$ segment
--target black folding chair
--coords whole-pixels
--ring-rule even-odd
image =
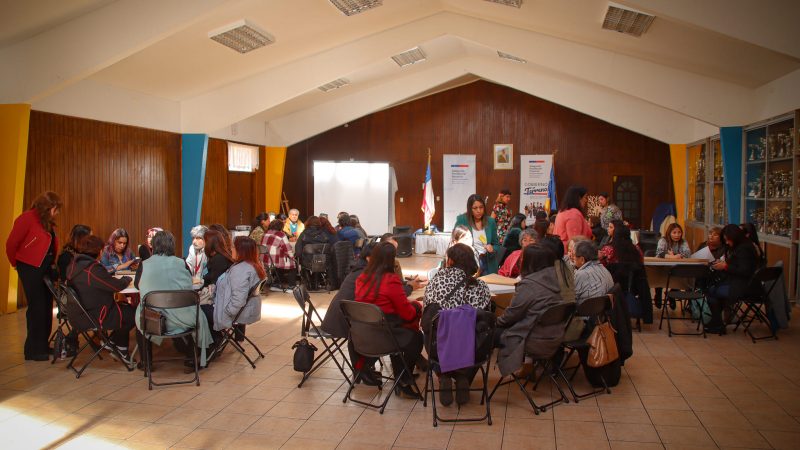
[[[311,292],[331,292],[328,288],[329,282],[327,274],[329,253],[329,244],[321,244],[306,244],[303,248],[300,258],[301,276],[301,284],[305,284],[307,290]]]
[[[302,285],[293,288],[293,295],[296,301],[303,311],[301,326],[301,337],[316,339],[322,344],[324,350],[319,353],[314,359],[312,367],[309,371],[304,373],[301,381],[297,388],[301,388],[308,378],[329,360],[333,360],[347,382],[351,384],[351,380],[345,370],[346,366],[353,373],[353,368],[347,356],[342,349],[348,340],[341,338],[335,338],[321,328],[322,318],[313,303],[307,290]]]
[[[43,278],[44,283],[53,296],[57,307],[57,312],[56,317],[58,321],[55,329],[51,334],[48,341],[49,343],[53,342],[59,330],[64,336],[68,336],[71,332],[71,328],[64,312],[61,300],[61,285],[57,282],[53,282],[49,276],[45,275]],[[59,356],[54,354],[51,363],[55,362],[58,357]]]
[[[561,363],[562,371],[567,370],[574,369],[572,373],[567,379],[567,385],[572,395],[574,402],[578,403],[580,399],[589,398],[600,394],[604,392],[612,393],[601,373],[600,378],[603,386],[584,394],[577,394],[572,382],[578,370],[584,367],[584,361],[579,357],[577,366],[568,368],[564,366],[576,352],[588,351],[590,347],[587,342],[587,338],[580,338],[572,341],[564,342],[562,345],[566,352]],[[586,320],[595,324],[604,322],[608,319],[606,311],[611,308],[610,299],[610,295],[583,300],[578,306],[572,320]]]
[[[135,365],[110,342],[110,330],[106,330],[89,315],[80,302],[77,294],[71,286],[62,286],[58,302],[62,307],[67,319],[77,333],[83,336],[86,342],[78,350],[67,365],[76,375],[78,379],[95,358],[102,359],[101,353],[103,349],[108,349],[116,359],[126,367],[128,371],[134,370]],[[78,369],[73,366],[77,358],[90,344],[94,352],[86,363]],[[93,336],[100,341],[100,345],[95,344],[88,332],[93,332]]]
[[[568,384],[560,364],[553,364],[553,359],[560,349],[560,345],[554,347],[552,351],[542,353],[533,342],[526,341],[525,354],[533,359],[533,369],[524,380],[515,373],[510,374],[511,380],[504,380],[509,376],[501,376],[488,398],[490,399],[500,386],[515,382],[528,400],[536,415],[559,403],[568,403],[569,401],[556,379],[556,375],[560,376],[564,382]],[[562,341],[567,326],[576,309],[575,303],[562,303],[549,307],[536,321],[531,329],[547,327],[555,327],[561,330],[561,335],[557,338]],[[560,398],[543,405],[537,405],[529,392],[525,389],[528,383],[538,384],[545,375],[549,376],[550,380],[560,393]],[[537,366],[542,369],[541,377],[537,378],[536,374]]]
[[[757,340],[768,339],[778,339],[776,331],[771,325],[770,321],[767,315],[769,297],[776,285],[780,282],[783,271],[783,267],[765,267],[757,271],[754,275],[749,285],[759,291],[752,295],[747,295],[741,298],[741,305],[745,309],[739,311],[739,321],[734,329],[734,333],[742,324],[745,334],[749,335],[754,344]],[[770,334],[756,337],[750,330],[751,326],[756,319],[770,330]]]
[[[264,358],[265,356],[258,346],[249,338],[244,334],[242,324],[237,321],[242,313],[251,301],[257,301],[260,309],[260,293],[263,286],[270,281],[266,278],[256,285],[249,291],[247,300],[234,317],[231,326],[225,329],[221,330],[221,337],[209,359],[214,358],[223,352],[223,351],[229,344],[246,359],[253,369],[256,369],[255,361],[259,358]],[[257,351],[257,357],[251,358],[241,343],[243,341],[247,342]]]
[[[439,422],[479,422],[487,420],[488,425],[492,425],[488,387],[488,373],[493,347],[493,339],[495,327],[495,315],[490,312],[478,310],[476,318],[476,336],[485,333],[488,337],[488,342],[484,343],[488,347],[481,358],[476,358],[474,365],[459,370],[478,369],[481,373],[483,386],[475,388],[470,387],[469,391],[481,392],[480,405],[485,404],[486,410],[484,416],[471,418],[444,418],[438,415],[436,404],[436,393],[442,390],[435,388],[434,379],[434,373],[440,374],[440,369],[437,332],[440,317],[440,313],[433,318],[430,333],[426,335],[429,339],[429,362],[424,390],[423,407],[427,406],[428,395],[430,391],[433,417],[433,426],[437,427]]]
[[[199,374],[198,353],[197,345],[191,337],[197,331],[200,312],[198,292],[190,290],[179,290],[177,291],[150,291],[141,300],[141,311],[140,320],[141,330],[144,340],[142,347],[142,358],[144,362],[145,374],[148,378],[148,389],[152,390],[152,386],[162,386],[195,383],[200,386]],[[153,362],[152,351],[152,343],[151,339],[156,337],[162,339],[187,339],[193,351],[194,376],[191,380],[157,383],[152,380],[152,366]],[[171,332],[167,330],[157,330],[149,328],[150,322],[145,320],[145,311],[152,311],[158,313],[164,310],[185,307],[195,307],[195,323],[193,327],[180,332]],[[183,360],[183,358],[171,358],[170,360]]]
[[[412,382],[415,393],[421,397],[420,390],[413,377],[412,369],[408,367],[403,356],[403,352],[392,331],[391,326],[382,311],[376,305],[367,303],[351,301],[341,301],[340,306],[350,328],[350,339],[356,352],[364,357],[373,358],[380,358],[386,356],[395,356],[394,361],[400,361],[402,365],[400,372],[395,376],[389,377],[382,374],[381,378],[389,380],[393,382],[391,387],[382,403],[377,404],[352,398],[351,394],[355,387],[355,380],[359,378],[361,369],[356,369],[352,380],[347,380],[350,385],[344,398],[343,403],[350,401],[364,406],[378,409],[382,415],[393,391],[406,373]]]
[[[710,276],[709,268],[704,264],[678,264],[669,269],[665,290],[665,300],[662,304],[659,328],[661,330],[665,317],[668,325],[668,336],[677,335],[701,335],[706,338],[705,327],[703,323],[703,312],[707,307],[707,300],[705,292],[699,286],[703,284],[697,280],[704,280]],[[695,320],[691,315],[691,305],[697,301],[697,307],[700,312],[697,322],[697,333],[671,331],[671,320]],[[670,299],[680,303],[683,316],[689,311],[689,317],[671,317],[668,308]],[[676,280],[684,280],[688,287],[674,288]]]
[[[276,287],[286,294],[287,289],[282,287],[281,278],[269,252],[267,247],[264,245],[259,245],[258,249],[261,256],[262,265],[265,271],[267,283],[262,284],[262,289],[266,289],[267,293],[271,287]]]

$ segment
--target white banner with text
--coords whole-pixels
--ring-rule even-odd
[[[550,207],[549,185],[552,172],[552,155],[521,155],[520,174],[520,212],[526,215],[526,223],[529,225],[535,221],[535,212],[544,210],[549,213]]]
[[[443,157],[443,170],[444,222],[443,220],[444,231],[451,231],[454,227],[457,216],[466,212],[466,202],[468,197],[476,192],[476,159],[475,155],[457,155],[445,154]]]

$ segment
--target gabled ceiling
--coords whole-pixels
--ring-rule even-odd
[[[657,16],[651,27],[640,39],[600,28],[609,2],[600,0],[524,0],[521,9],[481,0],[383,0],[383,5],[348,18],[326,0],[91,0],[23,2],[0,0],[0,102],[31,102],[35,109],[182,132],[198,132],[276,146],[289,145],[367,114],[418,97],[483,78],[538,96],[665,142],[683,143],[714,134],[720,126],[747,124],[800,107],[800,33],[792,20],[800,16],[800,2],[789,0],[758,1],[750,0],[618,0],[620,4]],[[209,39],[208,32],[243,18],[274,36],[276,43],[242,55]],[[401,68],[390,57],[419,45],[428,56],[425,62]],[[316,88],[341,77],[351,84],[325,93]],[[525,65],[498,58],[498,50],[526,60]]]

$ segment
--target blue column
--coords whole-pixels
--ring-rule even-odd
[[[742,185],[743,161],[743,127],[722,127],[720,130],[720,143],[723,163],[725,194],[725,199],[729,223],[739,223],[741,219]]]
[[[208,134],[182,134],[182,156],[181,160],[182,180],[181,184],[182,194],[182,255],[186,254],[191,243],[190,229],[199,224],[201,211],[206,167],[208,143]]]

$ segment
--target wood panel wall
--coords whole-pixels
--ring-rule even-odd
[[[489,198],[490,208],[500,188],[509,188],[514,194],[512,210],[519,210],[519,154],[555,154],[555,173],[559,198],[571,184],[585,185],[591,192],[612,191],[612,176],[630,175],[643,177],[642,215],[649,220],[657,204],[674,201],[668,145],[595,118],[510,88],[483,81],[482,80],[377,112],[288,147],[284,183],[284,188],[291,205],[300,209],[302,218],[313,212],[313,160],[322,160],[390,162],[396,171],[399,187],[395,200],[397,224],[421,227],[423,218],[420,210],[428,147],[432,152],[432,169],[434,193],[442,197],[442,154],[475,154],[477,163],[477,192]],[[514,143],[514,170],[493,170],[492,156],[493,144]],[[434,223],[442,227],[443,202],[439,199]]]
[[[240,224],[250,225],[257,214],[264,211],[266,204],[265,192],[266,180],[266,155],[264,146],[259,147],[259,168],[253,174],[228,172],[227,140],[209,138],[202,209],[201,207],[201,223],[205,224],[220,223],[231,229]],[[241,203],[242,217],[240,221],[240,205]]]
[[[137,246],[145,241],[147,228],[157,226],[172,231],[179,249],[181,240],[181,171],[180,164],[181,138],[180,134],[33,111],[31,115],[25,186],[24,205],[27,209],[40,193],[49,190],[57,192],[65,203],[57,220],[57,234],[61,244],[65,243],[73,225],[79,223],[91,226],[94,233],[105,241],[114,229],[121,227],[129,231],[131,247],[135,253]]]

